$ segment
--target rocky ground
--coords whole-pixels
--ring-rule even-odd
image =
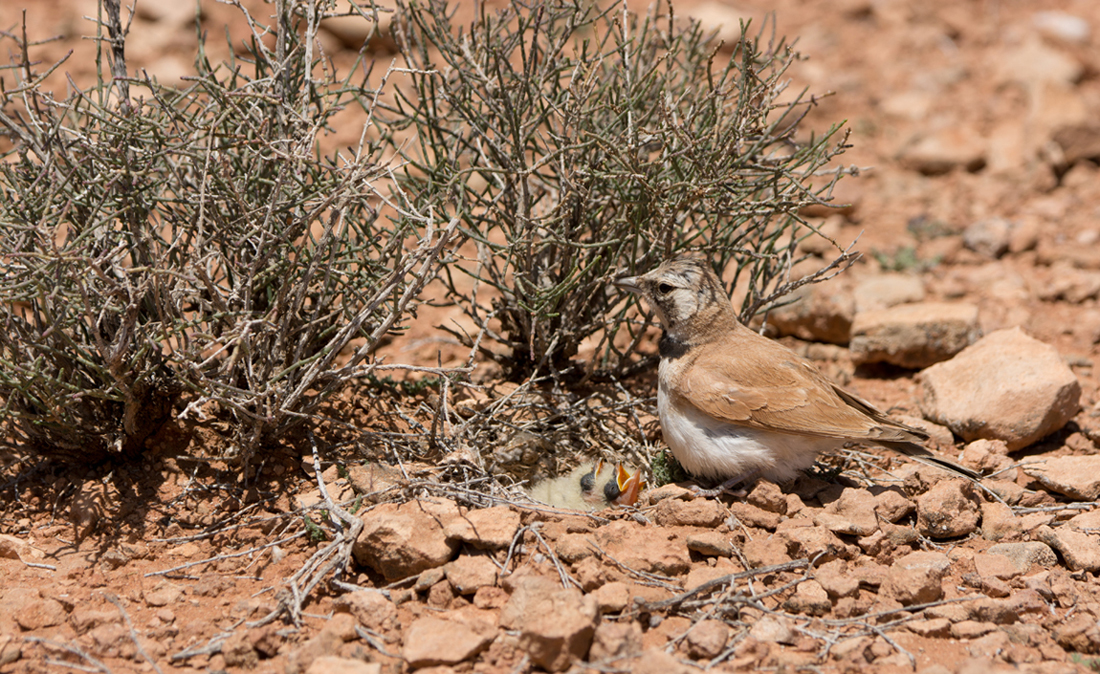
[[[982,487],[877,451],[853,451],[830,463],[834,469],[789,485],[757,484],[744,497],[700,498],[677,484],[648,491],[637,509],[580,514],[487,496],[438,478],[439,466],[325,465],[322,475],[335,500],[360,497],[343,536],[314,510],[306,527],[300,507],[322,503],[312,463],[293,453],[269,455],[247,489],[222,462],[189,460],[164,436],[140,464],[82,471],[31,472],[5,483],[0,505],[0,672],[92,671],[431,672],[790,670],[963,672],[1100,670],[1100,395],[1094,361],[1100,354],[1100,129],[1100,5],[1090,1],[743,0],[735,5],[690,1],[675,8],[716,27],[774,10],[779,32],[794,37],[808,59],[794,67],[792,86],[832,92],[811,115],[815,125],[847,119],[853,147],[843,159],[866,170],[837,187],[844,211],[807,214],[844,245],[858,237],[865,258],[842,277],[808,291],[803,302],[769,317],[772,331],[842,384],[900,418],[925,426],[940,451],[985,474]],[[133,24],[130,59],[166,80],[187,73],[194,43],[193,8],[148,1]],[[61,34],[63,41],[42,47],[45,59],[76,50],[66,67],[78,83],[95,73],[83,16],[97,11],[90,0],[7,1],[0,5],[0,29],[12,29],[25,3],[31,38]],[[435,366],[440,341],[425,338],[448,314],[425,309],[410,334],[387,349]],[[202,2],[206,29],[244,35],[238,13],[227,5]],[[350,547],[354,562],[341,587],[329,587],[320,555]],[[355,28],[327,31],[326,47],[339,62],[352,62]],[[298,615],[273,618],[293,584],[301,589],[320,576]],[[493,368],[481,363],[478,377],[490,398],[514,389],[492,385]],[[645,428],[657,447],[660,434],[650,415]]]

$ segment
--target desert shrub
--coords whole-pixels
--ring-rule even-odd
[[[101,67],[97,85],[59,100],[44,90],[25,37],[13,36],[16,57],[0,94],[0,124],[15,146],[0,164],[0,417],[9,440],[39,456],[78,462],[136,454],[172,413],[230,418],[230,455],[246,456],[308,418],[345,382],[370,371],[369,355],[383,337],[400,326],[421,286],[434,276],[443,249],[457,223],[439,223],[430,197],[415,206],[393,189],[378,150],[364,134],[358,147],[322,157],[317,144],[335,114],[349,106],[360,107],[367,125],[377,92],[351,77],[337,78],[313,47],[320,14],[316,5],[276,2],[274,26],[247,16],[253,32],[247,56],[214,66],[206,59],[201,35],[195,74],[183,90],[127,74],[119,0],[104,0],[99,36]]]
[[[814,97],[788,91],[786,70],[799,56],[783,39],[745,26],[730,55],[695,22],[674,19],[670,8],[639,17],[612,3],[607,9],[568,0],[515,1],[497,14],[482,10],[469,27],[452,24],[453,8],[443,0],[398,0],[398,43],[410,69],[411,87],[400,89],[383,122],[390,144],[408,163],[400,175],[408,191],[422,199],[445,194],[474,253],[445,269],[449,300],[458,303],[479,328],[478,334],[453,333],[468,346],[492,340],[507,348],[488,351],[517,380],[549,372],[559,381],[627,371],[644,325],[627,320],[630,308],[606,287],[616,275],[647,270],[679,251],[703,251],[721,272],[731,262],[746,297],[740,311],[746,320],[803,284],[823,279],[853,258],[833,243],[836,257],[807,278],[792,279],[788,272],[802,258],[798,242],[821,234],[799,214],[807,205],[828,203],[834,183],[846,171],[830,164],[844,150],[847,134],[836,125],[815,136],[800,130]],[[596,358],[581,366],[574,358],[585,339],[596,341]],[[619,329],[629,330],[629,338],[614,342]]]

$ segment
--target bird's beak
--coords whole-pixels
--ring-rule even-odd
[[[620,465],[617,469],[617,484],[620,490],[620,496],[614,500],[616,505],[631,506],[637,502],[640,493],[646,486],[644,481],[641,476],[642,472],[639,468],[633,475]]]
[[[613,281],[613,283],[617,288],[636,294],[641,294],[641,287],[638,282],[639,277],[633,276],[635,277],[622,277]]]

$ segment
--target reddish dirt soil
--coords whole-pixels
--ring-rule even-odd
[[[346,671],[523,672],[556,665],[532,655],[532,643],[561,651],[596,626],[593,647],[580,647],[572,671],[687,671],[711,665],[717,670],[986,672],[990,671],[1081,672],[1100,669],[1100,581],[1061,557],[1020,570],[992,567],[989,536],[934,540],[916,534],[912,515],[865,535],[830,535],[812,521],[846,486],[875,499],[884,490],[848,480],[759,487],[745,499],[647,498],[638,512],[606,511],[594,517],[513,505],[515,545],[450,539],[453,560],[400,582],[354,561],[346,582],[389,591],[382,604],[359,607],[323,581],[306,602],[298,626],[281,619],[255,626],[276,607],[289,579],[319,550],[295,510],[316,493],[316,481],[295,452],[272,453],[248,481],[220,461],[186,459],[178,432],[163,432],[141,463],[105,469],[29,472],[0,495],[0,672],[95,671],[305,671],[319,654],[379,665]],[[831,2],[741,0],[736,8],[692,0],[675,9],[714,25],[775,12],[779,33],[795,38],[808,59],[792,68],[792,87],[831,93],[812,114],[811,128],[846,119],[853,145],[842,160],[865,169],[859,178],[841,181],[837,198],[852,205],[829,224],[842,244],[858,236],[865,257],[850,273],[864,276],[911,252],[928,264],[906,271],[923,279],[928,298],[976,303],[983,332],[1016,326],[1059,351],[1081,383],[1081,412],[1062,431],[1010,457],[1095,455],[1100,438],[1100,396],[1094,362],[1100,354],[1100,228],[1100,4],[1090,0],[846,0]],[[43,61],[77,50],[65,67],[77,83],[95,76],[91,42],[79,40],[96,10],[94,0],[5,0],[0,6],[0,29],[13,29],[25,3],[30,39],[63,36],[40,52]],[[816,348],[785,338],[814,358],[828,375],[884,409],[918,415],[919,387],[912,371],[854,366],[844,349]],[[167,3],[151,5],[133,25],[129,62],[167,79],[186,73],[196,37]],[[452,316],[425,306],[412,330],[386,348],[393,360],[436,366],[439,349],[451,364],[463,356],[432,328]],[[393,494],[432,513],[442,527],[475,511],[457,490],[426,490],[387,474],[375,479],[406,485]],[[1009,475],[1026,505],[1056,524],[1088,510],[1089,504],[1070,504],[1013,468]],[[993,217],[1014,222],[1018,236],[999,258],[966,247],[962,232]],[[671,606],[656,603],[752,565],[789,563],[794,566],[738,579],[732,588]],[[204,30],[242,37],[245,29],[234,8],[203,0]],[[916,551],[942,555],[950,564],[927,577],[899,579],[899,560]],[[898,470],[894,494],[913,501],[928,487],[926,472]],[[1044,25],[1038,11],[1061,10],[1092,28],[1084,37]],[[527,625],[510,614],[522,593],[545,604],[543,622]],[[355,395],[335,407],[354,421],[368,414]],[[572,577],[583,590],[555,599],[562,575]],[[330,38],[327,47],[339,63],[350,64],[354,55]],[[331,489],[352,493],[333,467],[326,472]],[[1100,539],[1094,527],[1079,534],[1096,555]],[[1025,526],[1001,542],[1040,540]],[[815,571],[797,567],[797,559],[821,553]],[[440,660],[422,656],[427,629]],[[476,379],[487,383],[495,369],[481,363]],[[438,476],[443,467],[418,466],[424,475]],[[920,612],[910,604],[947,600]],[[321,660],[310,671],[338,671]],[[918,603],[905,593],[926,590]]]

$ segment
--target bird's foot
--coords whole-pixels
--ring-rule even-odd
[[[760,471],[756,470],[742,475],[736,476],[727,480],[714,488],[705,489],[693,484],[691,490],[695,495],[705,498],[712,498],[727,494],[739,499],[744,498],[749,494],[745,488],[735,489],[733,488],[743,484],[747,485],[753,481],[760,475]]]

